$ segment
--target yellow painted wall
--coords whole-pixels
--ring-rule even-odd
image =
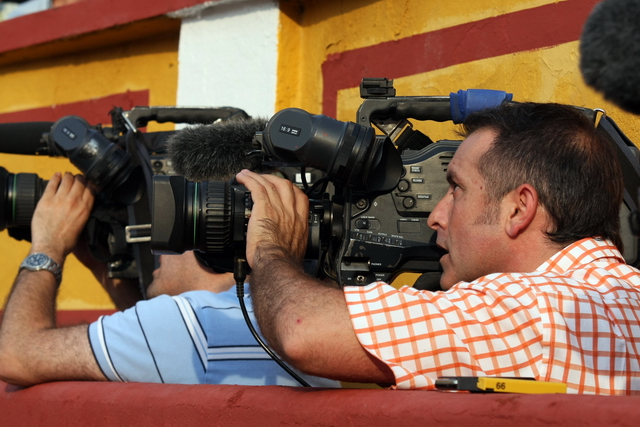
[[[536,51],[531,51],[491,58],[453,66],[445,69],[398,79],[394,83],[398,95],[447,95],[458,90],[471,88],[504,90],[514,94],[515,101],[552,102],[563,103],[591,108],[602,108],[612,117],[630,139],[637,144],[640,143],[640,121],[638,117],[622,110],[614,104],[604,100],[601,95],[585,85],[577,67],[578,61],[578,41]],[[338,103],[338,119],[355,121],[355,113],[362,100],[359,96],[359,87],[340,91]],[[426,133],[434,140],[448,138],[455,138],[455,126],[450,123],[418,122],[416,127]]]
[[[457,0],[448,1],[410,0],[286,0],[281,2],[281,26],[277,108],[299,107],[315,114],[322,112],[322,74],[320,66],[329,55],[436,30],[556,2],[551,0],[481,0],[477,1]],[[427,95],[447,95],[460,89],[474,88],[503,90],[513,93],[515,101],[557,102],[593,108],[604,108],[633,141],[640,142],[640,126],[637,117],[623,111],[603,99],[601,95],[585,86],[578,68],[578,41],[547,48],[481,60],[395,80],[396,94],[404,96]],[[339,91],[337,119],[355,121],[355,113],[361,101],[357,87]],[[430,124],[416,126],[435,140],[454,136],[451,124]]]
[[[179,26],[171,24],[164,29],[155,29],[153,35],[141,34],[141,38],[135,38],[135,28],[126,41],[113,45],[105,44],[104,39],[76,40],[55,43],[52,48],[66,52],[38,60],[0,65],[0,113],[47,107],[57,104],[72,103],[130,91],[149,90],[150,105],[176,105]],[[114,306],[107,295],[86,268],[71,255],[66,262],[57,308],[65,310],[109,309]],[[56,158],[0,154],[0,165],[13,173],[23,172],[36,173],[43,179],[48,179],[57,171],[77,171],[66,158]],[[5,231],[0,234],[0,299],[4,299],[8,293],[20,263],[29,250],[29,243],[14,241]],[[171,129],[172,125],[149,124],[148,131],[154,131]],[[110,125],[110,118],[106,110],[104,124]]]
[[[476,1],[460,0],[443,1],[431,0],[282,0],[281,4],[282,18],[280,44],[280,62],[278,84],[278,109],[294,106],[312,111],[320,111],[322,81],[319,67],[328,55],[373,45],[391,40],[396,40],[415,35],[553,2],[548,0],[480,0]]]

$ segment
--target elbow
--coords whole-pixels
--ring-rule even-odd
[[[33,379],[24,365],[19,355],[0,346],[0,380],[12,385],[23,386],[30,386],[37,383]]]
[[[318,356],[317,345],[311,341],[312,336],[307,335],[304,331],[298,330],[294,330],[280,336],[278,340],[278,352],[287,363],[299,370],[308,374],[317,375],[316,368],[316,357]]]
[[[279,352],[285,360],[290,363],[297,367],[306,360],[304,346],[299,342],[300,340],[295,339],[292,337],[282,337],[284,338],[279,340]]]

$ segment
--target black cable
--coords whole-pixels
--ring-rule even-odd
[[[300,384],[305,387],[312,387],[304,380],[288,366],[266,345],[255,329],[248,314],[244,300],[244,284],[247,274],[247,262],[243,259],[236,259],[234,263],[234,277],[236,284],[237,294],[244,319],[251,333],[258,343],[273,360],[279,365]]]
[[[309,198],[314,197],[314,192],[322,185],[321,189],[317,194],[319,195],[324,193],[328,184],[330,181],[328,178],[324,177],[325,178],[321,178],[315,182],[312,186],[305,191],[305,193]]]
[[[306,178],[306,168],[303,164],[300,169],[301,173],[301,181],[303,185],[305,194],[308,194],[309,186],[308,182]]]

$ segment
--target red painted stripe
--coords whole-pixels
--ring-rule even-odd
[[[66,326],[91,323],[97,320],[100,316],[113,314],[116,310],[60,310],[56,312],[57,324],[59,326]],[[0,310],[0,325],[2,321],[3,310]]]
[[[56,312],[57,324],[59,326],[66,326],[91,323],[97,320],[100,316],[113,314],[116,310],[60,310]]]
[[[337,94],[340,89],[358,87],[363,77],[377,77],[398,78],[418,74],[472,61],[525,51],[544,48],[578,40],[584,23],[593,7],[599,0],[567,0],[556,3],[498,16],[371,46],[330,55],[322,65],[323,83],[323,114],[335,117],[337,110]]]
[[[67,115],[76,115],[83,118],[93,125],[100,124],[111,125],[111,120],[109,113],[112,108],[117,106],[121,107],[125,110],[129,110],[135,106],[147,106],[149,102],[149,90],[142,90],[140,91],[129,91],[122,93],[78,102],[63,104],[59,104],[48,107],[25,110],[7,113],[0,113],[0,123],[28,122],[33,121],[49,121],[53,122]]]
[[[188,7],[204,3],[204,0],[84,0],[72,4],[0,22],[0,53],[6,52],[52,41],[102,30],[129,23],[162,15]]]

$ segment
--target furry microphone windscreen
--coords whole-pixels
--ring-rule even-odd
[[[229,180],[244,168],[260,172],[260,158],[246,156],[252,149],[252,141],[256,132],[264,130],[267,120],[263,118],[251,118],[249,119],[222,121],[207,125],[202,125],[185,128],[174,133],[167,142],[167,150],[175,171],[191,181],[222,180]]]
[[[605,98],[627,111],[636,114],[640,114],[640,0],[605,0],[595,6],[587,20],[580,41],[580,68],[584,79],[587,84],[603,94]]]

